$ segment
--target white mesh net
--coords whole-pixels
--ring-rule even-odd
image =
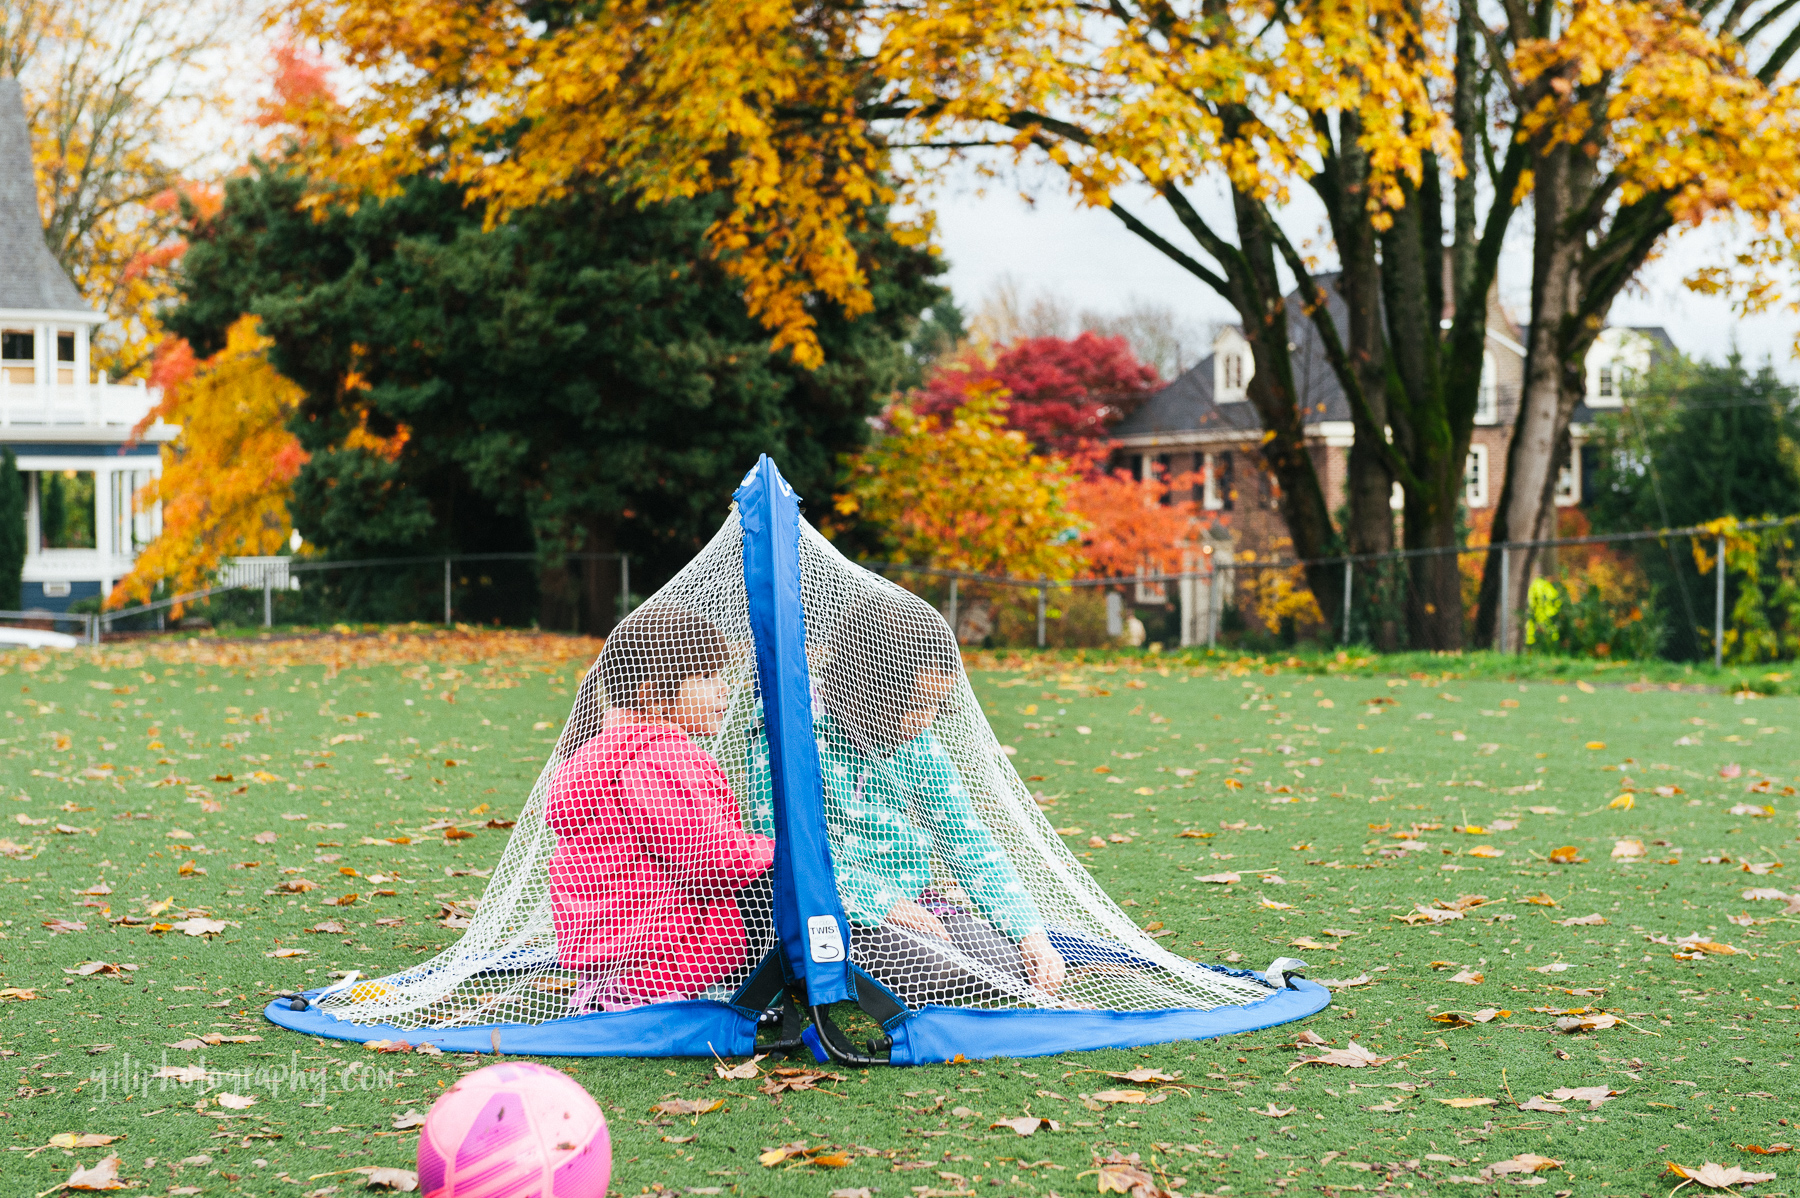
[[[695,560],[619,625],[581,685],[572,714],[524,809],[467,930],[456,944],[422,965],[320,997],[320,1009],[352,1023],[435,1029],[550,1020],[677,999],[729,999],[775,944],[770,871],[773,850],[770,778],[744,578],[741,528],[735,512]],[[988,728],[943,618],[920,598],[853,564],[802,522],[801,586],[829,842],[841,900],[851,923],[851,959],[908,1005],[1147,1010],[1213,1008],[1266,998],[1273,992],[1258,977],[1201,966],[1163,949],[1112,903],[1057,836]]]

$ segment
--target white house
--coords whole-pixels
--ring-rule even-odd
[[[11,447],[27,485],[27,554],[23,575],[23,608],[61,611],[77,600],[103,595],[130,570],[138,553],[159,531],[159,509],[136,501],[141,488],[160,473],[160,445],[174,438],[177,428],[157,422],[138,439],[131,435],[160,397],[142,383],[116,385],[90,368],[90,336],[107,318],[86,304],[47,246],[42,231],[28,127],[18,81],[0,77],[0,444]]]

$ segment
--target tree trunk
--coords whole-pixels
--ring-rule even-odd
[[[621,567],[618,559],[580,558],[582,630],[592,635],[608,635],[620,618],[618,601],[621,581]],[[584,549],[587,553],[608,554],[616,552],[616,541],[611,525],[595,523],[589,526]]]
[[[1409,583],[1406,608],[1410,648],[1417,650],[1457,650],[1465,645],[1464,618],[1457,556],[1451,552],[1406,558]],[[1449,489],[1441,484],[1418,495],[1407,493],[1405,512],[1406,549],[1440,549],[1458,546],[1456,504],[1434,501]],[[1461,484],[1459,471],[1454,483]]]
[[[1569,216],[1585,203],[1592,186],[1593,168],[1580,147],[1560,146],[1539,158],[1534,186],[1535,226],[1531,316],[1521,402],[1508,452],[1505,477],[1491,535],[1493,543],[1541,540],[1554,534],[1555,492],[1560,454],[1566,444],[1571,416],[1585,389],[1583,361],[1599,324],[1582,318],[1584,237],[1564,229]],[[1494,645],[1502,603],[1513,617],[1507,624],[1517,630],[1532,577],[1539,565],[1538,550],[1526,548],[1509,553],[1506,595],[1498,594],[1498,550],[1489,550],[1476,623],[1479,643]]]

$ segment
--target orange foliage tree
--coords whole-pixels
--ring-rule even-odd
[[[1200,475],[1186,474],[1168,478],[1135,479],[1125,470],[1085,477],[1074,491],[1073,506],[1088,528],[1082,544],[1088,572],[1094,577],[1121,577],[1140,573],[1171,573],[1184,569],[1185,550],[1197,541],[1202,529],[1199,506],[1190,499],[1174,499],[1175,495],[1187,493],[1200,481]]]
[[[138,496],[139,503],[162,502],[162,531],[107,599],[109,608],[151,599],[160,583],[177,593],[208,586],[228,557],[275,554],[284,548],[292,531],[287,505],[292,483],[308,456],[285,426],[301,400],[299,387],[275,371],[264,356],[270,342],[258,332],[256,317],[243,316],[231,327],[225,347],[212,357],[196,363],[184,340],[165,344],[156,372],[164,395],[145,423],[158,419],[182,427],[178,441],[164,450],[163,474]]]
[[[1025,435],[1006,426],[1006,392],[992,385],[975,387],[962,405],[947,416],[919,416],[903,404],[889,409],[886,434],[850,462],[850,485],[835,501],[840,516],[860,516],[880,531],[892,550],[911,563],[962,571],[1064,581],[1074,576],[1082,564],[1081,522],[1072,505],[1077,475],[1063,459],[1034,453]]]

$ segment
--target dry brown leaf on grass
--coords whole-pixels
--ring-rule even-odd
[[[199,937],[219,934],[226,930],[227,924],[223,921],[201,917],[193,917],[170,924],[170,930],[179,931],[189,936]]]
[[[1623,838],[1616,841],[1611,851],[1611,858],[1615,860],[1635,860],[1643,858],[1646,854],[1646,847],[1641,839],[1634,838]]]
[[[1464,969],[1449,979],[1449,982],[1467,984],[1481,984],[1485,979],[1485,975],[1481,972]]]
[[[379,1053],[410,1053],[414,1051],[413,1045],[405,1040],[380,1039],[364,1042],[365,1049]]]
[[[1533,895],[1529,895],[1517,901],[1525,904],[1556,907],[1560,904],[1548,894],[1540,893]]]
[[[797,1067],[783,1067],[771,1070],[759,1088],[762,1093],[776,1095],[785,1092],[795,1092],[815,1089],[823,1081],[844,1081],[844,1075]]]
[[[1497,1018],[1511,1017],[1512,1011],[1508,1009],[1501,1009],[1489,1007],[1472,1012],[1444,1011],[1431,1016],[1432,1021],[1449,1024],[1458,1027],[1469,1026],[1473,1024],[1490,1022]]]
[[[415,1110],[409,1108],[405,1113],[395,1116],[391,1123],[392,1130],[412,1130],[423,1126],[426,1121],[426,1117]]]
[[[204,1081],[207,1076],[206,1066],[197,1064],[189,1066],[162,1066],[150,1075],[154,1079],[170,1079],[180,1083],[188,1083]]]
[[[73,968],[65,968],[64,973],[79,976],[92,976],[97,974],[105,976],[122,976],[128,972],[135,972],[139,967],[134,964],[116,964],[103,961],[89,961],[80,964]]]
[[[1172,1198],[1168,1190],[1164,1189],[1152,1175],[1144,1169],[1137,1153],[1125,1155],[1115,1150],[1104,1160],[1095,1157],[1097,1176],[1097,1190],[1099,1194],[1114,1193],[1127,1195],[1131,1198]]]
[[[829,1168],[842,1168],[852,1163],[855,1158],[831,1145],[823,1144],[809,1148],[802,1141],[763,1151],[757,1159],[764,1167],[772,1167],[791,1161],[793,1167],[808,1165],[817,1165]]]
[[[1443,1099],[1435,1099],[1442,1104],[1457,1109],[1466,1109],[1497,1105],[1497,1100],[1488,1097],[1476,1096],[1466,1096]]]
[[[1786,1153],[1793,1150],[1791,1145],[1784,1143],[1779,1143],[1765,1146],[1751,1144],[1747,1145],[1733,1145],[1741,1151],[1759,1155],[1772,1155]]]
[[[1241,875],[1233,872],[1224,872],[1201,876],[1197,880],[1204,883],[1223,884],[1227,885],[1241,882]]]
[[[1252,1113],[1278,1119],[1287,1117],[1295,1113],[1296,1107],[1279,1108],[1272,1100],[1265,1109],[1253,1110]]]
[[[1557,922],[1561,926],[1567,927],[1582,926],[1597,926],[1606,924],[1607,920],[1599,914],[1595,913],[1585,916],[1568,918]]]
[[[1414,911],[1405,915],[1391,916],[1391,918],[1410,925],[1427,924],[1437,924],[1465,918],[1463,911],[1442,909],[1416,905]]]
[[[1387,1063],[1394,1058],[1376,1055],[1352,1039],[1344,1049],[1337,1049],[1315,1056],[1300,1058],[1288,1071],[1307,1065],[1321,1065],[1360,1068],[1376,1066]]]
[[[1565,962],[1552,962],[1541,967],[1532,967],[1534,972],[1546,974],[1563,972],[1576,967],[1572,964]]]
[[[1698,1184],[1706,1187],[1723,1189],[1753,1183],[1775,1179],[1778,1174],[1748,1172],[1736,1166],[1725,1167],[1712,1162],[1705,1162],[1697,1168],[1678,1164],[1674,1162],[1666,1162],[1666,1170],[1684,1180],[1675,1188],[1676,1192],[1690,1184]]]
[[[306,956],[310,955],[310,950],[291,947],[285,947],[276,949],[264,954],[266,958],[282,959]]]
[[[0,989],[0,1000],[27,1001],[41,998],[34,988],[5,987]]]
[[[1104,1075],[1116,1080],[1140,1084],[1178,1081],[1181,1076],[1180,1072],[1171,1074],[1155,1068],[1145,1067],[1123,1072],[1105,1072]]]
[[[1612,1098],[1619,1096],[1624,1092],[1610,1089],[1603,1085],[1582,1087],[1561,1087],[1553,1091],[1549,1097],[1558,1101],[1586,1101],[1592,1109],[1597,1109]]]
[[[1622,1024],[1626,1021],[1610,1014],[1598,1012],[1575,1016],[1565,1016],[1556,1020],[1554,1026],[1557,1031],[1567,1034],[1576,1034],[1581,1032],[1603,1030]]]
[[[736,1066],[727,1066],[722,1061],[714,1064],[715,1075],[721,1080],[753,1080],[760,1075],[759,1062],[765,1058],[767,1054],[760,1054]]]
[[[80,933],[89,929],[86,922],[58,918],[43,922],[42,926],[52,935]]]
[[[1562,1161],[1530,1153],[1523,1153],[1509,1159],[1495,1162],[1485,1167],[1481,1172],[1481,1176],[1484,1181],[1492,1181],[1498,1176],[1517,1173],[1533,1174],[1562,1167]]]
[[[241,1095],[226,1092],[219,1094],[217,1100],[219,1105],[227,1109],[238,1110],[246,1109],[256,1104],[257,1100],[255,1096]]]
[[[305,930],[311,933],[328,934],[344,934],[347,929],[343,923],[333,920],[327,920],[310,927]]]
[[[1166,1100],[1167,1094],[1151,1094],[1144,1091],[1129,1089],[1124,1090],[1110,1089],[1097,1092],[1090,1096],[1092,1102],[1140,1105],[1156,1105]]]
[[[126,1188],[118,1175],[123,1161],[115,1154],[103,1158],[90,1168],[83,1168],[78,1165],[63,1185],[66,1189],[82,1191],[105,1191]]]
[[[1301,936],[1289,942],[1289,947],[1297,947],[1307,950],[1324,950],[1329,946],[1306,936]]]
[[[416,1191],[418,1187],[417,1174],[413,1171],[390,1167],[362,1166],[349,1171],[363,1175],[367,1189],[377,1189],[403,1193]]]
[[[721,1099],[710,1100],[671,1099],[660,1102],[649,1108],[651,1113],[672,1116],[696,1116],[713,1112],[723,1107],[725,1102]]]
[[[1349,979],[1318,979],[1320,984],[1331,990],[1345,989],[1370,984],[1373,980],[1370,974],[1365,973]]]
[[[1060,1125],[1056,1122],[1047,1118],[1034,1116],[1019,1116],[1008,1119],[1003,1119],[990,1124],[990,1129],[1010,1129],[1020,1136],[1031,1136],[1041,1129],[1057,1131]]]
[[[1561,1105],[1538,1096],[1534,1096],[1523,1103],[1519,1104],[1518,1109],[1525,1111],[1556,1113],[1563,1113],[1566,1109]]]
[[[1579,855],[1579,851],[1575,846],[1568,845],[1552,850],[1548,857],[1549,862],[1557,864],[1571,864],[1586,863],[1588,859]]]

